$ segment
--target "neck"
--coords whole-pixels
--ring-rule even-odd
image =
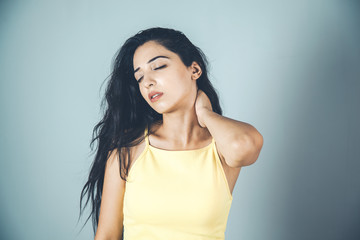
[[[163,114],[163,121],[161,126],[159,130],[159,134],[166,138],[170,141],[179,146],[185,147],[199,141],[200,140],[206,138],[210,134],[206,128],[203,128],[199,125],[194,107],[185,111],[178,111],[170,113]]]

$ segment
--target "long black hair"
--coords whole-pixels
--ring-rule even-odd
[[[196,81],[197,87],[203,91],[209,98],[214,112],[222,115],[222,111],[216,91],[209,80],[207,69],[208,62],[203,52],[191,42],[182,32],[172,29],[156,27],[140,31],[128,39],[118,51],[112,65],[112,70],[101,106],[104,110],[104,115],[100,122],[96,124],[93,130],[90,147],[93,152],[93,143],[97,141],[96,154],[92,163],[88,179],[81,192],[80,199],[80,210],[79,219],[90,198],[92,205],[91,212],[84,225],[92,216],[93,230],[95,235],[98,226],[100,207],[101,202],[105,169],[106,163],[110,154],[113,150],[117,150],[119,162],[119,173],[121,178],[126,181],[129,169],[129,160],[125,164],[126,155],[130,160],[130,147],[137,145],[144,139],[144,131],[147,126],[149,130],[152,124],[162,120],[162,115],[156,112],[143,98],[140,92],[138,84],[134,76],[133,63],[133,56],[136,49],[140,46],[149,41],[154,41],[160,44],[169,50],[177,54],[187,67],[191,66],[193,61],[197,62],[202,70],[202,74]],[[82,209],[83,198],[87,195],[85,204]]]

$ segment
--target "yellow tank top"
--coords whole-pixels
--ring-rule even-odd
[[[150,145],[147,136],[147,129],[145,129],[145,139],[146,145],[144,150],[131,167],[126,184],[123,209],[124,219],[123,223],[124,229],[124,240],[224,240],[227,221],[232,201],[232,197],[222,165],[216,149],[214,137],[211,144],[200,149],[176,151],[159,149]]]

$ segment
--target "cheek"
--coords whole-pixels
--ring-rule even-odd
[[[140,91],[142,98],[146,101],[148,101],[147,93],[146,93],[144,89],[143,91],[141,87],[140,86]]]
[[[190,94],[191,90],[193,86],[192,87],[193,82],[186,77],[189,77],[185,75],[182,77],[177,79],[173,86],[174,86],[173,89],[176,95],[184,95]]]

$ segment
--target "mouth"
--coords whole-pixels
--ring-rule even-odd
[[[149,96],[150,101],[153,102],[157,101],[163,94],[164,93],[158,92],[154,93],[150,93]]]

